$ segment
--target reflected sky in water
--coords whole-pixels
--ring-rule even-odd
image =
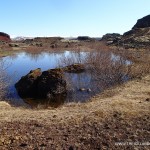
[[[28,73],[29,73],[30,70],[33,70],[37,68],[41,68],[42,71],[55,68],[60,66],[60,62],[61,58],[71,56],[69,55],[74,55],[78,54],[75,52],[65,51],[63,52],[58,52],[52,53],[49,52],[35,53],[21,52],[16,54],[16,55],[4,57],[3,60],[4,60],[6,64],[8,64],[7,72],[11,80],[11,84],[9,88],[9,96],[16,105],[22,105],[24,102],[18,95],[16,90],[14,86],[17,81],[21,79],[20,78]],[[88,85],[90,85],[90,76],[85,73],[76,74],[74,73],[65,73],[65,76],[67,80],[70,80],[70,87],[72,91],[78,91],[79,88],[82,88]],[[72,96],[70,96],[71,94],[67,97],[66,101],[70,101],[68,100],[69,98],[71,102],[76,100],[71,100],[76,97],[76,94],[73,92]],[[25,100],[25,102],[29,102],[32,106],[33,103],[35,105],[36,103],[37,101],[39,104],[40,100],[34,101],[27,99],[29,100]],[[86,52],[80,52],[81,57],[84,57],[86,54]],[[82,98],[82,100],[78,97],[79,99],[79,101],[84,101],[85,98]],[[47,102],[45,101],[41,100],[45,103]]]
[[[92,79],[92,77],[91,72],[87,71],[82,73],[77,74],[75,73],[65,73],[65,77],[68,82],[68,93],[66,98],[59,97],[55,100],[56,102],[48,100],[32,99],[33,98],[23,100],[19,97],[16,90],[14,86],[17,81],[23,76],[30,72],[30,70],[33,70],[39,68],[43,71],[65,65],[66,64],[61,64],[62,58],[68,58],[66,57],[76,58],[80,58],[78,57],[84,58],[88,52],[81,52],[79,53],[71,51],[66,51],[62,52],[46,52],[36,53],[22,52],[16,53],[16,55],[4,57],[3,60],[8,66],[6,71],[9,76],[11,80],[10,84],[8,97],[14,105],[24,105],[28,104],[32,107],[37,107],[40,105],[45,107],[43,108],[46,108],[50,105],[56,107],[66,102],[83,102],[87,101],[90,97],[99,92],[103,90],[103,87],[98,88],[97,83],[97,81]],[[115,55],[110,53],[109,57],[115,61],[120,57]],[[74,61],[74,63],[79,60],[71,60],[70,61],[71,64]],[[130,64],[130,61],[126,61],[126,65]],[[92,89],[89,93],[87,89]],[[85,89],[82,91],[78,89],[82,89],[80,88]],[[100,84],[103,85],[103,83]]]

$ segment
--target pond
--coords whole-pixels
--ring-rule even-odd
[[[84,59],[81,58],[85,58],[89,52],[78,52],[69,51],[65,51],[61,52],[43,52],[39,53],[19,52],[12,56],[9,56],[2,58],[5,63],[7,66],[6,72],[8,76],[10,79],[10,85],[9,85],[7,98],[9,98],[11,103],[15,105],[21,105],[28,106],[34,108],[39,107],[46,108],[50,106],[55,107],[57,107],[65,103],[72,102],[84,102],[88,100],[94,95],[104,90],[103,82],[101,82],[101,85],[98,89],[98,81],[92,78],[92,72],[87,70],[87,71],[80,73],[65,73],[65,77],[69,82],[68,92],[66,97],[65,99],[60,97],[54,102],[51,101],[46,99],[45,100],[29,98],[27,99],[23,99],[19,97],[14,85],[15,85],[15,83],[19,81],[21,77],[27,74],[31,70],[33,70],[39,68],[43,71],[61,66],[65,66],[66,64],[63,64],[62,58],[74,57],[74,62],[79,61],[80,61],[80,64],[83,59],[84,61],[81,63],[85,63]],[[111,59],[117,61],[118,57],[113,54],[111,54]],[[126,61],[127,66],[131,62],[127,61]],[[67,64],[71,63],[72,63],[70,59]]]

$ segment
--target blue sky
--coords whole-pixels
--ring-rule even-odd
[[[81,35],[85,35],[93,37],[99,37],[107,33],[123,33],[131,29],[138,19],[147,15],[150,14],[150,0],[0,0],[0,16],[1,20],[0,25],[0,31],[8,33],[11,37],[20,36],[28,36],[32,37],[37,36],[54,36],[73,37]]]

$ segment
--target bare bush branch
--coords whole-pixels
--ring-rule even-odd
[[[85,53],[81,52],[80,50],[76,50],[76,51],[70,53],[70,51],[68,55],[65,55],[65,54],[60,58],[58,63],[60,68],[61,67],[62,67],[71,65],[76,63],[83,64],[85,61],[85,55],[84,57]]]
[[[1,59],[0,62],[0,100],[2,100],[3,99],[5,95],[7,90],[6,90],[8,86],[8,78],[6,74],[6,70],[8,66],[6,62],[5,61]]]
[[[69,90],[75,88],[79,82],[81,86],[78,86],[77,89],[84,88],[92,88],[92,92],[94,92],[96,93],[101,91],[110,86],[117,84],[119,84],[127,80],[128,78],[129,73],[131,69],[130,64],[126,59],[125,57],[115,55],[109,51],[105,50],[100,50],[96,51],[88,52],[82,54],[82,52],[78,51],[73,53],[69,53],[71,54],[67,56],[63,56],[60,60],[60,63],[63,67],[66,66],[76,63],[84,64],[86,69],[86,74],[85,72],[84,77],[85,79],[88,75],[88,79],[91,80],[88,82],[85,80],[80,81],[80,79],[76,79],[78,80],[74,83],[70,80],[72,79],[71,77],[67,79],[68,84],[67,82],[68,88]]]
[[[126,76],[127,76],[129,71],[129,66],[124,58],[120,56],[116,56],[108,51],[101,51],[103,50],[95,52],[90,52],[87,58],[87,64],[89,64],[90,69],[92,73],[93,79],[97,80],[97,82],[100,82],[101,86],[105,84],[106,86],[111,85],[118,83],[120,83],[124,81]]]

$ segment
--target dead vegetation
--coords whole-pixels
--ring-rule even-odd
[[[94,89],[98,92],[102,91],[107,88],[114,85],[120,84],[130,79],[131,71],[132,61],[131,63],[128,59],[127,61],[124,53],[124,57],[122,56],[116,55],[113,53],[109,51],[105,50],[90,51],[83,53],[79,50],[77,50],[69,55],[65,55],[61,57],[58,64],[62,64],[58,67],[69,66],[75,64],[85,65],[84,66],[85,70],[87,73],[86,75],[88,76],[89,74],[91,82],[89,83],[93,84],[93,89]],[[67,79],[68,82],[71,82],[69,81],[71,80]],[[80,83],[83,85],[84,85],[84,83]],[[96,85],[96,89],[94,88]]]
[[[6,68],[7,70],[8,64],[6,62],[1,59],[0,60],[0,101],[2,98],[3,100],[7,92],[8,82],[8,77],[6,73]]]
[[[93,79],[97,81],[97,84],[99,81],[99,86],[105,85],[104,86],[108,87],[111,85],[119,84],[124,82],[124,81],[128,80],[129,76],[129,74],[131,66],[130,62],[125,59],[124,57],[117,55],[114,54],[109,51],[100,50],[95,52],[90,52],[87,57],[87,64],[88,64],[90,69],[92,73]]]

